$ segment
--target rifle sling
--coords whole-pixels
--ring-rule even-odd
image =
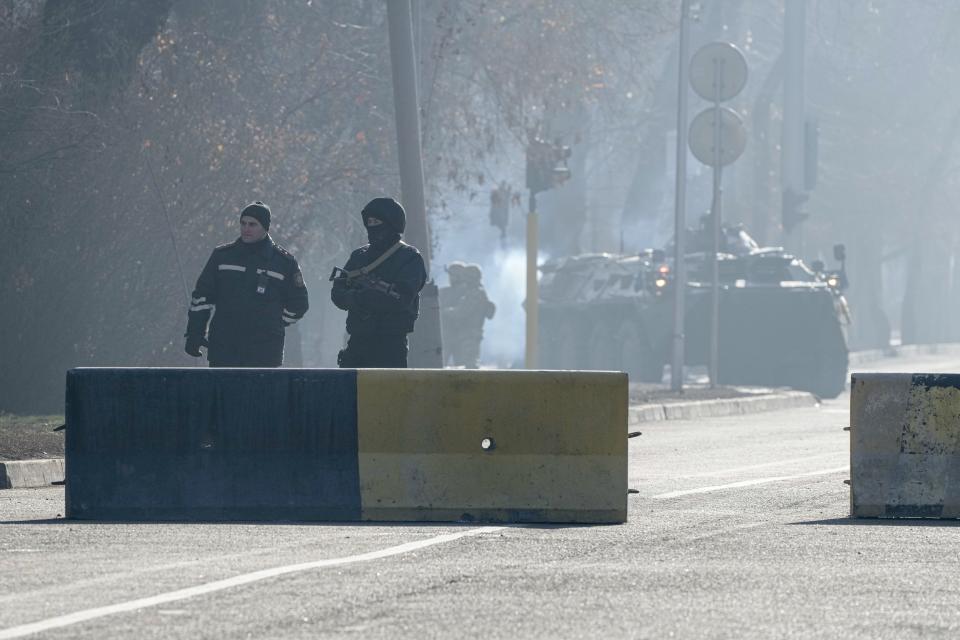
[[[375,260],[369,264],[359,269],[347,271],[345,269],[344,273],[348,279],[350,279],[368,274],[379,266],[404,245],[403,241],[398,241]]]

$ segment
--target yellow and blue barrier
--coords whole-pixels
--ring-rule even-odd
[[[622,373],[535,371],[237,369],[86,369],[73,369],[67,375],[66,517],[86,519],[203,520],[465,521],[613,523],[626,521],[627,469],[627,378]]]
[[[852,375],[850,416],[851,444],[851,514],[855,517],[897,518],[901,517],[960,518],[960,374],[861,374]]]

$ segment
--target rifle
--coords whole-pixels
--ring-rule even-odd
[[[393,285],[373,276],[368,273],[363,273],[359,271],[350,272],[340,267],[333,267],[329,280],[332,281],[343,281],[348,288],[369,289],[374,290],[389,296],[397,300],[400,300],[400,295],[395,289]]]

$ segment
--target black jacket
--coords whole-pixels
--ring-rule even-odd
[[[204,337],[211,312],[215,311],[209,325],[209,360],[213,366],[279,366],[282,361],[284,330],[303,316],[308,308],[308,295],[298,263],[292,255],[267,237],[256,243],[244,243],[240,240],[215,248],[196,284],[188,317],[187,336]]]
[[[395,297],[372,288],[353,285],[342,279],[335,279],[331,293],[331,299],[336,306],[348,312],[346,328],[350,335],[376,334],[385,335],[393,334],[402,335],[412,332],[419,312],[419,294],[427,279],[424,262],[418,250],[402,242],[400,248],[369,274],[389,284],[399,296]],[[347,272],[360,269],[376,260],[385,250],[366,245],[352,252],[344,268]]]

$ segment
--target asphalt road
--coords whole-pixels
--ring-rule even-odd
[[[630,485],[641,492],[631,497],[627,525],[594,527],[366,526],[279,524],[120,524],[64,521],[62,488],[0,491],[0,637],[109,637],[170,638],[463,637],[800,638],[823,637],[901,638],[958,637],[960,625],[960,530],[953,522],[849,520],[848,466],[847,395],[816,408],[689,422],[673,421],[645,424],[642,437],[631,440]],[[960,363],[956,357],[870,363],[871,370],[958,371]]]

